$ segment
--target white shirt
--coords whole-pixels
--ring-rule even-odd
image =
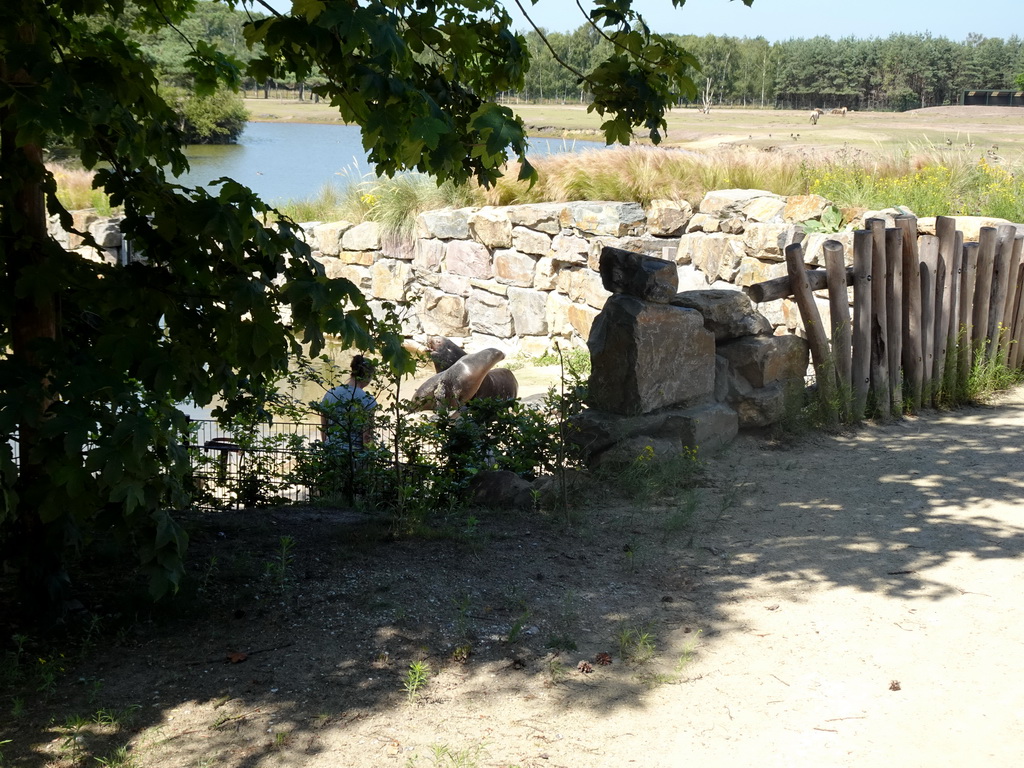
[[[364,449],[364,433],[371,424],[374,410],[377,406],[377,401],[362,389],[353,384],[344,384],[333,388],[326,393],[322,401],[328,424],[326,443],[330,443],[334,439],[356,451]]]

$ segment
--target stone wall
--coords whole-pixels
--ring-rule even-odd
[[[533,354],[550,348],[556,338],[583,348],[595,318],[609,297],[598,272],[601,249],[609,246],[669,260],[677,266],[679,290],[736,289],[785,275],[784,248],[792,242],[802,241],[808,265],[823,265],[823,243],[831,238],[843,242],[851,265],[853,230],[872,217],[892,220],[907,209],[862,212],[844,232],[804,234],[803,222],[819,219],[831,202],[817,195],[784,197],[763,191],[734,189],[709,192],[695,212],[686,201],[655,200],[646,208],[634,203],[602,202],[553,203],[432,211],[419,216],[415,240],[401,244],[383,242],[375,224],[330,223],[308,226],[310,244],[330,275],[346,276],[375,298],[392,300],[418,293],[416,319],[409,331],[474,339],[470,342]],[[779,300],[757,306],[779,333],[803,331],[794,302]],[[1005,221],[962,217],[957,226],[967,232]],[[921,234],[933,231],[935,220],[919,220]],[[820,310],[827,319],[827,302],[822,298]]]
[[[669,260],[677,266],[679,291],[713,288],[734,290],[786,274],[784,248],[802,237],[807,264],[820,265],[825,240],[839,239],[852,261],[852,230],[870,216],[889,219],[903,211],[864,212],[845,232],[804,234],[802,222],[818,219],[831,202],[819,196],[783,197],[759,190],[731,190],[709,192],[695,211],[685,201],[655,200],[646,208],[634,203],[604,202],[553,203],[431,211],[419,216],[412,241],[388,240],[375,222],[304,223],[302,233],[329,276],[347,277],[375,301],[415,298],[415,310],[406,332],[438,334],[534,355],[550,348],[556,339],[584,347],[593,323],[610,294],[602,285],[598,263],[603,246],[609,246]],[[83,247],[81,237],[61,231],[55,220],[51,223],[54,234],[66,247],[80,248],[87,257],[116,263],[124,259],[118,221],[83,211],[74,213],[77,230],[91,232],[101,249]],[[788,299],[758,305],[778,333],[802,331],[798,310]],[[994,226],[1003,220],[960,217],[957,224],[970,240],[980,225]],[[920,219],[919,231],[927,234],[934,220]],[[822,299],[820,310],[827,319],[827,303]]]

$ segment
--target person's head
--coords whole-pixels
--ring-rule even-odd
[[[353,379],[360,387],[370,382],[374,374],[374,367],[372,363],[362,355],[357,354],[352,358],[351,373]]]

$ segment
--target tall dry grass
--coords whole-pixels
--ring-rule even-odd
[[[1015,222],[1024,221],[1024,166],[1006,161],[990,150],[976,151],[961,147],[941,147],[931,144],[912,145],[904,152],[853,160],[833,160],[808,175],[808,189],[829,199],[843,207],[882,208],[899,205],[906,206],[919,216],[952,215],[979,215],[1003,218]]]
[[[67,210],[95,209],[99,215],[105,216],[110,215],[112,211],[108,197],[104,191],[93,188],[94,172],[78,168],[74,168],[58,164],[47,164],[46,168],[53,176],[56,183],[58,199]]]
[[[595,200],[635,201],[645,205],[658,198],[686,200],[697,204],[709,190],[738,187],[762,189],[784,195],[796,194],[806,191],[806,169],[790,156],[747,149],[733,148],[698,153],[679,149],[633,146],[556,155],[536,160],[538,180],[532,189],[526,183],[515,181],[516,172],[508,173],[493,189],[484,191],[488,204],[503,205],[548,201]]]

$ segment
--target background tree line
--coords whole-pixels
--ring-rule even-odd
[[[924,33],[864,39],[819,37],[772,43],[761,37],[666,35],[695,56],[703,68],[695,79],[716,105],[792,108],[835,107],[895,111],[958,103],[964,90],[1015,88],[1024,68],[1024,39],[1014,35],[1006,40],[973,34],[958,42]],[[573,71],[586,73],[610,55],[611,43],[588,24],[568,33],[530,31],[526,36],[532,61],[522,90],[507,96],[524,100],[587,103],[591,95]],[[194,13],[181,25],[179,31],[166,26],[140,43],[153,58],[166,84],[189,91],[191,83],[186,61],[192,50],[184,38],[206,41],[244,63],[259,53],[246,48],[241,28],[251,15],[215,2],[199,2]],[[316,70],[300,81],[242,79],[243,90],[266,97],[285,94],[301,98],[316,98],[308,88],[323,81]],[[224,134],[211,133],[209,113],[214,108],[209,101],[196,105],[183,95],[181,111],[192,110],[206,140],[222,140]],[[241,105],[224,92],[214,100],[237,121]]]
[[[764,38],[740,38],[728,36],[669,36],[699,60],[703,71],[694,79],[711,91],[714,104],[787,108],[840,107],[895,111],[958,103],[964,90],[1019,88],[1017,81],[1024,69],[1024,40],[1014,35],[1006,40],[971,34],[962,43],[926,34],[894,34],[886,38],[857,39],[850,37],[834,40],[825,36],[771,43]],[[515,96],[528,100],[586,101],[586,94],[570,71],[558,65],[558,58],[585,72],[590,61],[607,55],[607,44],[584,26],[571,33],[527,34],[534,63],[526,77],[525,91]]]

